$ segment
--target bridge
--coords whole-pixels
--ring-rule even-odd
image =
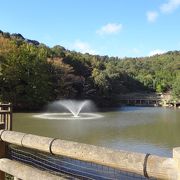
[[[148,95],[150,94],[145,94],[133,93],[129,93],[131,94],[126,94],[118,96],[118,98],[121,104],[129,105],[146,106],[159,106],[161,103],[162,99],[160,95],[152,94]]]
[[[171,106],[178,107],[180,103],[180,102],[176,102],[172,100],[171,101],[171,96],[169,95],[158,94],[152,93],[142,94],[144,93],[130,93],[128,94],[123,94],[118,96],[117,99],[119,100],[120,104],[128,105],[145,106],[166,106],[173,107]]]

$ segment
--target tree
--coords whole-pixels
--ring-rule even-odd
[[[173,94],[173,98],[176,100],[180,100],[180,73],[179,73],[176,78],[173,84],[173,90],[172,88]]]
[[[30,107],[35,109],[41,106],[45,103],[50,100],[51,88],[50,80],[48,71],[49,67],[47,60],[39,56],[37,52],[37,49],[32,46],[34,45],[23,45],[19,47],[16,47],[16,51],[8,51],[5,56],[5,61],[2,62],[1,67],[1,74],[0,78],[2,83],[1,91],[1,95],[3,100],[12,102],[16,106],[22,109],[27,109]]]

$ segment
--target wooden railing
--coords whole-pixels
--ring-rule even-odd
[[[127,99],[125,98],[121,98],[123,99],[119,99],[119,100],[121,104],[132,105],[136,105],[147,106],[145,105],[149,106],[147,105],[154,106],[159,106],[161,104],[161,100],[157,99],[159,100],[155,99],[150,99],[136,98],[131,98]]]
[[[12,104],[10,103],[6,104],[0,103],[0,129],[12,130]]]
[[[102,147],[98,147],[96,146],[56,139],[17,132],[5,130],[0,130],[1,147],[0,148],[2,152],[3,144],[8,143],[13,144],[27,148],[29,148],[48,153],[52,155],[59,155],[83,161],[97,164],[120,170],[127,172],[134,173],[151,178],[164,179],[180,180],[180,148],[173,148],[173,158],[161,157],[154,155],[123,151],[114,150]],[[0,170],[7,172],[21,179],[36,179],[40,178],[39,175],[38,170],[33,170],[28,168],[24,168],[23,171],[17,170],[18,164],[12,160],[4,159],[0,159]],[[27,174],[34,172],[36,171],[33,178],[25,178]],[[19,163],[20,170],[21,168],[22,170],[23,164]],[[54,179],[61,179],[61,177],[54,177]],[[0,153],[0,157],[4,156]],[[53,180],[53,177],[48,178]],[[12,167],[16,167],[15,169]]]
[[[132,105],[138,105],[145,106],[143,105],[147,106],[145,105],[149,106],[147,105],[154,106],[158,106],[160,105],[162,100],[161,96],[154,94],[155,95],[141,94],[124,94],[126,95],[122,95],[118,96],[118,99],[121,104]]]

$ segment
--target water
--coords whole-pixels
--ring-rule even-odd
[[[44,136],[55,137],[62,139],[74,141],[117,149],[148,153],[154,154],[162,156],[172,156],[172,148],[176,147],[180,147],[180,109],[172,109],[155,107],[125,107],[123,108],[116,108],[118,109],[99,113],[98,114],[104,117],[91,120],[80,120],[76,119],[75,121],[69,120],[63,120],[43,119],[34,117],[34,115],[39,115],[39,113],[14,113],[13,126],[13,130],[40,135]]]

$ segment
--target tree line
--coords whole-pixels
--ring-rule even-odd
[[[135,58],[126,58],[122,59],[117,57],[113,57],[85,54],[67,50],[63,47],[58,45],[51,48],[37,41],[26,39],[20,34],[11,34],[0,31],[0,101],[11,101],[17,109],[31,110],[40,109],[47,103],[59,99],[92,99],[98,106],[112,106],[118,104],[118,95],[131,92],[165,92],[170,91],[176,100],[180,98],[180,52],[178,51],[169,52],[161,55],[156,55],[151,57]]]

